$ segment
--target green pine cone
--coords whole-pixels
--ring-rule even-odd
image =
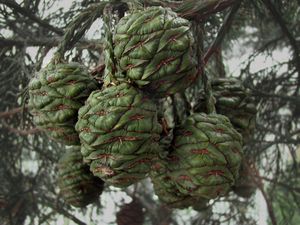
[[[210,199],[225,195],[235,183],[238,178],[242,155],[242,137],[232,126],[228,118],[222,115],[215,114],[209,115],[203,114],[194,114],[190,116],[182,127],[175,131],[175,136],[173,148],[169,156],[172,159],[168,165],[170,172],[171,179],[175,182],[177,189],[183,194]]]
[[[162,159],[157,160],[153,163],[152,168],[150,175],[151,181],[152,181],[155,194],[158,196],[159,200],[166,204],[168,207],[181,209],[186,208],[191,206],[195,208],[199,208],[203,207],[207,203],[206,199],[192,196],[180,193],[176,186],[176,185],[169,175],[168,163],[171,159],[165,158],[167,159],[161,160]]]
[[[245,141],[250,137],[254,130],[256,121],[255,117],[257,112],[253,97],[251,95],[250,91],[246,89],[240,81],[234,78],[220,78],[212,81],[211,83],[213,91],[213,94],[216,100],[216,109],[218,113],[224,115],[228,117],[235,128],[242,134],[244,141]],[[205,106],[203,97],[199,102],[198,106],[196,106],[196,111],[200,111],[201,107]]]
[[[94,177],[89,170],[89,166],[83,163],[83,159],[80,150],[80,146],[74,146],[66,152],[58,162],[58,185],[62,196],[67,203],[76,207],[83,207],[87,205],[96,201],[99,196],[102,192],[104,187],[104,182],[100,179],[98,177]]]
[[[89,74],[87,70],[81,65],[77,63],[71,63],[69,64],[55,64],[57,65],[50,64],[38,73],[30,82],[28,86],[29,88],[29,108],[36,126],[45,131],[51,138],[69,145],[79,144],[79,138],[74,127],[77,120],[78,111],[91,92],[97,88],[97,84]]]
[[[120,72],[115,75],[117,80],[124,81],[132,81],[145,90],[150,92],[157,97],[162,97],[173,94],[188,87],[195,79],[197,74],[197,61],[193,50],[194,40],[191,31],[191,25],[188,20],[178,17],[176,13],[168,9],[160,7],[151,7],[141,11],[137,11],[122,18],[117,25],[114,37],[114,53],[118,68]]]
[[[100,91],[94,91],[87,100],[86,105],[79,110],[79,119],[76,126],[82,145],[82,153],[85,159],[90,165],[91,171],[106,182],[115,186],[121,187],[125,187],[145,178],[150,169],[152,159],[159,153],[159,147],[158,143],[162,129],[157,120],[157,110],[154,103],[137,89],[125,83],[118,86],[113,86]]]

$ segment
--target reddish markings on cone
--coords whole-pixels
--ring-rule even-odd
[[[58,110],[70,109],[72,107],[62,104],[59,105],[55,108]]]
[[[126,66],[125,69],[125,70],[129,70],[135,67],[135,65],[134,64],[130,64]]]
[[[146,159],[141,159],[134,162],[129,165],[128,168],[130,169],[134,167],[139,164],[146,163],[148,163],[152,161],[150,158],[144,158]]]
[[[179,35],[173,35],[175,36],[171,36],[168,41],[171,42],[176,42],[177,40],[177,36]]]
[[[224,174],[225,173],[221,170],[211,170],[208,174],[208,176],[219,176]]]
[[[94,169],[93,170],[94,173],[100,172],[102,174],[110,176],[114,175],[115,173],[113,170],[107,167],[103,166],[100,166]]]
[[[123,93],[118,93],[114,96],[117,98],[125,96],[125,94]]]
[[[190,131],[186,130],[182,132],[182,135],[185,136],[190,136],[194,134]]]
[[[101,159],[106,158],[104,159],[108,158],[115,159],[117,158],[115,157],[111,154],[97,154],[97,156],[96,157]]]
[[[181,180],[192,181],[192,180],[189,176],[185,175],[181,175],[176,179]]]
[[[104,142],[105,143],[107,143],[119,141],[119,142],[126,141],[131,141],[140,140],[136,137],[128,136],[116,136],[118,137],[113,137]]]
[[[164,60],[159,64],[157,66],[158,69],[162,67],[163,65],[167,65],[168,64],[176,59],[175,57],[169,57],[171,58],[166,58],[168,59]]]
[[[85,127],[81,129],[80,128],[80,132],[89,132],[87,133],[91,132],[90,128],[86,127]]]
[[[141,114],[136,114],[132,116],[128,119],[133,120],[141,120],[145,118],[145,116]]]
[[[55,78],[50,76],[50,77],[47,78],[47,80],[50,84],[51,83],[55,81]]]
[[[159,170],[163,167],[158,163],[153,164],[151,167],[153,170]]]
[[[45,91],[38,91],[34,94],[37,95],[42,96],[46,96],[49,94]]]
[[[72,85],[77,83],[77,81],[75,80],[71,80],[67,82],[67,84]]]
[[[195,154],[199,154],[203,155],[211,153],[207,150],[209,149],[193,149],[192,148],[191,153]]]
[[[213,129],[217,132],[220,133],[224,133],[224,129],[220,128],[215,128],[217,129]]]
[[[95,115],[103,116],[107,114],[107,112],[103,110],[96,112]]]

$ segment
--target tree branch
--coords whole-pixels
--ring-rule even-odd
[[[272,204],[269,198],[268,197],[267,193],[265,192],[263,183],[258,170],[255,166],[250,168],[250,166],[247,162],[246,165],[249,169],[249,171],[252,171],[251,176],[252,180],[254,181],[258,188],[261,192],[265,200],[267,205],[267,209],[272,223],[273,225],[277,225],[277,222],[274,211]]]
[[[224,22],[219,30],[216,38],[207,51],[203,57],[203,61],[205,65],[206,64],[211,56],[213,55],[213,53],[217,52],[220,46],[224,39],[224,38],[231,26],[233,19],[237,12],[240,6],[241,2],[242,1],[238,0],[232,7],[229,13],[227,14],[225,20],[224,18]]]
[[[10,0],[0,0],[0,4],[1,3],[5,5],[19,13],[24,16],[27,17],[38,24],[59,35],[63,35],[64,33],[62,30],[51,25],[47,22],[36,16],[30,11],[22,7],[14,1]]]
[[[293,49],[296,66],[298,73],[298,85],[295,92],[295,95],[297,95],[300,88],[300,52],[297,41],[292,34],[286,24],[286,23],[276,8],[270,0],[262,0],[263,4],[264,3],[271,13],[274,19],[279,25],[281,27],[282,31],[287,37]]]
[[[193,19],[193,18],[197,17],[198,21],[200,19],[204,19],[210,15],[223,10],[231,5],[237,1],[235,0],[203,0],[201,1],[189,0],[181,2],[169,1],[165,1],[145,0],[140,1],[146,5],[153,6],[157,6],[159,5],[165,7],[169,7],[176,12],[182,17],[189,19]]]
[[[3,118],[10,117],[18,113],[22,112],[23,108],[24,107],[17,107],[19,108],[15,108],[8,111],[2,112],[0,112],[0,118]]]
[[[34,46],[38,47],[41,46],[50,47],[54,47],[58,46],[62,39],[60,38],[48,38],[32,39],[28,40],[20,39],[16,39],[0,38],[0,47],[10,47],[14,46],[23,47]],[[75,46],[81,49],[85,49],[98,50],[103,48],[103,44],[102,40],[82,40],[84,41],[79,41]]]

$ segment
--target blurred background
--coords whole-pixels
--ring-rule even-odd
[[[125,214],[119,213],[119,217],[142,218],[140,223],[126,223],[130,225],[148,224],[155,225],[245,224],[300,225],[300,136],[300,25],[300,0],[269,0],[215,1],[214,10],[225,2],[227,6],[214,11],[209,8],[209,13],[198,22],[202,24],[203,31],[202,35],[203,55],[208,56],[205,71],[210,78],[227,77],[235,77],[243,81],[244,86],[252,91],[257,109],[256,129],[244,148],[245,155],[254,167],[255,178],[245,184],[244,190],[250,190],[250,194],[243,195],[232,191],[227,196],[212,200],[206,208],[198,211],[190,208],[180,210],[168,208],[157,199],[149,180],[145,180],[132,187],[124,189],[107,187],[97,202],[82,209],[77,209],[66,204],[60,196],[57,184],[57,162],[67,147],[52,140],[32,124],[32,119],[27,109],[26,86],[36,72],[49,63],[58,45],[62,40],[66,28],[76,16],[92,4],[100,2],[96,0],[17,0],[0,0],[0,172],[0,225],[43,224],[104,224],[126,224],[117,220],[116,214],[125,210]],[[84,35],[65,56],[66,60],[81,62],[93,72],[103,64],[103,36],[102,21],[100,17],[91,23]],[[150,1],[141,1],[145,6],[158,5],[170,6],[179,4],[183,1]],[[185,94],[195,96],[200,93],[201,84],[195,84]],[[120,4],[120,12],[124,11],[124,5]],[[202,0],[205,3],[214,1]],[[131,204],[133,198],[137,200]],[[217,51],[212,50],[217,47]]]

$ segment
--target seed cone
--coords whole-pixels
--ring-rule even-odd
[[[144,10],[134,12],[122,18],[117,25],[114,37],[114,53],[120,73],[115,74],[117,80],[124,81],[131,81],[138,85],[139,87],[149,91],[157,97],[163,97],[177,92],[186,88],[195,80],[197,72],[196,66],[197,62],[192,46],[194,45],[194,40],[190,29],[191,25],[189,21],[180,17],[174,12],[169,9],[160,7],[150,7]]]
[[[96,201],[103,190],[104,186],[104,182],[100,179],[93,176],[89,170],[89,166],[83,163],[82,155],[81,155],[79,146],[74,146],[66,152],[58,162],[58,185],[60,189],[60,193],[67,203],[73,206],[78,207],[84,207],[87,205]]]
[[[79,114],[79,119],[76,126],[82,145],[82,153],[86,162],[90,163],[90,168],[94,175],[99,177],[108,183],[118,187],[125,187],[145,178],[150,169],[152,159],[155,158],[159,151],[159,147],[158,143],[160,135],[162,129],[157,120],[157,113],[155,104],[137,89],[128,84],[124,83],[118,86],[113,86],[103,90],[93,92],[88,99],[85,106],[80,109]]]
[[[168,165],[170,172],[170,178],[174,181],[177,188],[182,194],[210,199],[225,195],[235,183],[238,177],[242,156],[242,140],[241,136],[233,127],[227,117],[217,114],[207,115],[202,113],[200,114],[194,114],[188,118],[186,122],[182,127],[175,131],[175,136],[173,150],[169,155],[170,161]]]
[[[255,129],[255,119],[257,110],[256,109],[255,103],[250,91],[246,89],[240,81],[234,78],[220,78],[212,81],[211,83],[213,91],[213,94],[216,100],[216,109],[218,113],[227,116],[230,120],[235,129],[241,133],[245,142],[250,137]],[[204,105],[204,98],[200,95],[201,96],[196,107],[195,111],[199,112]]]
[[[69,145],[79,144],[79,138],[74,128],[77,118],[78,109],[82,106],[89,95],[93,90],[97,89],[97,85],[86,69],[81,65],[77,63],[72,63],[68,64],[50,64],[38,73],[30,82],[28,86],[29,88],[29,107],[30,111],[33,116],[33,120],[37,127],[38,127],[45,131],[51,138]]]
[[[159,200],[166,204],[169,208],[177,208],[181,209],[186,208],[191,206],[194,208],[203,208],[207,204],[207,200],[203,198],[195,197],[186,194],[182,194],[177,188],[175,182],[171,179],[170,175],[170,171],[168,168],[168,164],[171,159],[166,157],[164,160],[158,159],[153,163],[152,170],[150,174],[150,177],[153,184],[155,194],[158,196]]]

